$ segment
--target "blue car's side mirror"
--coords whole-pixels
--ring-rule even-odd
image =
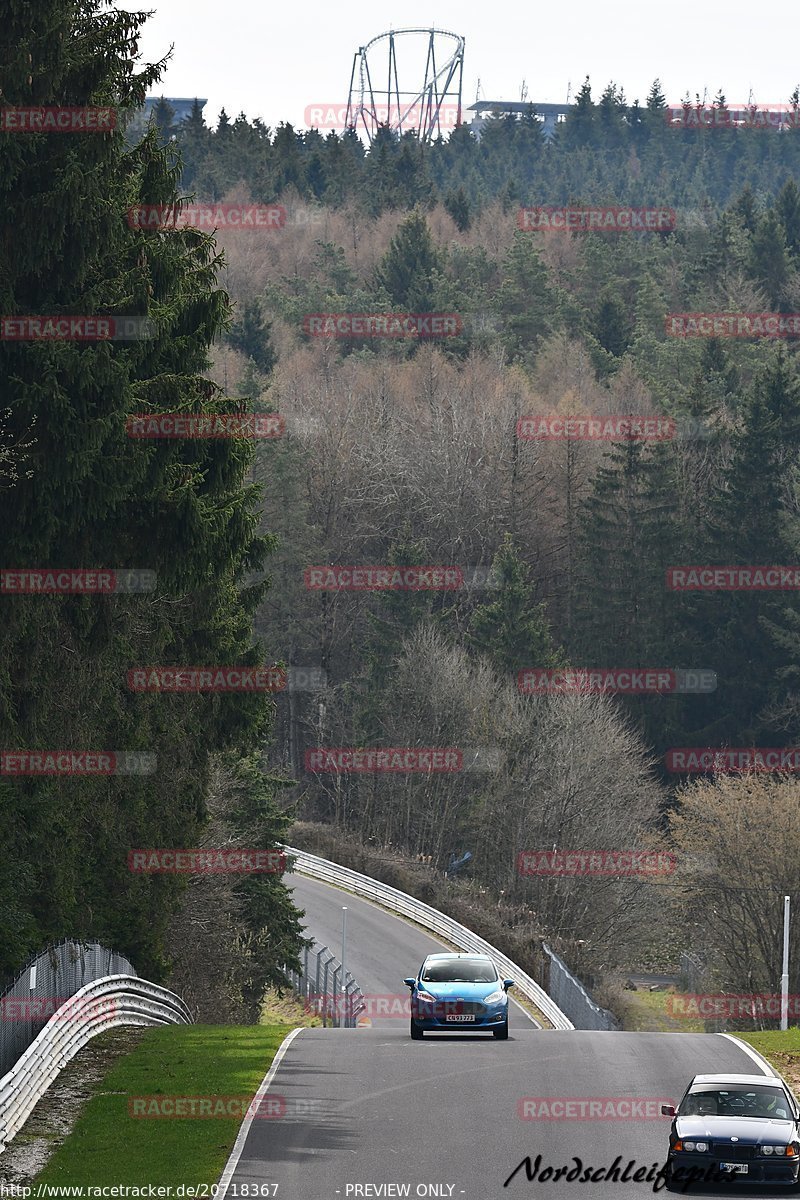
[[[511,979],[503,979],[503,988],[507,991],[510,987],[514,986],[514,981]]]
[[[417,981],[413,978],[405,978],[403,981],[408,987],[413,988]]]

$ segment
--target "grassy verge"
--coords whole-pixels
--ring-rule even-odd
[[[800,1095],[800,1028],[792,1028],[786,1031],[773,1031],[736,1033],[737,1037],[747,1042],[768,1060],[771,1064],[787,1081],[796,1095]]]
[[[624,1031],[645,1032],[705,1032],[705,1021],[701,1018],[676,1018],[671,1015],[670,999],[676,992],[675,987],[659,988],[655,992],[643,987],[633,991],[616,986],[607,988],[598,995],[598,1001],[613,1011],[620,1018]]]
[[[173,1026],[149,1029],[139,1045],[110,1069],[84,1108],[71,1135],[37,1177],[36,1183],[99,1185],[168,1185],[217,1183],[241,1125],[241,1117],[207,1118],[136,1118],[129,1115],[128,1100],[134,1097],[253,1097],[290,1027],[285,1024],[245,1027],[221,1026]]]
[[[311,1027],[323,1026],[321,1018],[305,1007],[306,1003],[302,998],[292,993],[287,992],[281,997],[274,989],[268,989],[263,1000],[260,1021],[260,1025],[269,1025],[284,1024],[290,1028],[298,1026]]]

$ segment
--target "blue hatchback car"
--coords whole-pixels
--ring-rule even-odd
[[[490,1032],[498,1039],[508,1039],[508,991],[514,980],[500,978],[492,960],[488,956],[451,953],[430,954],[424,961],[416,978],[407,978],[403,981],[411,990],[411,1011],[410,1032],[413,1040],[421,1039],[425,1031],[437,1031],[459,1029]]]

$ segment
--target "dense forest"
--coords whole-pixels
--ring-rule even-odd
[[[4,313],[105,313],[149,318],[154,336],[126,344],[3,340],[0,451],[4,563],[13,568],[149,569],[158,581],[146,594],[2,596],[0,715],[3,749],[90,748],[155,754],[153,774],[80,778],[0,776],[0,968],[10,973],[37,947],[63,936],[94,937],[128,953],[141,973],[159,977],[201,955],[249,1012],[301,946],[298,917],[279,876],[242,880],[221,892],[126,870],[130,847],[231,844],[274,847],[298,816],[444,872],[453,855],[472,854],[467,875],[489,900],[514,904],[579,967],[596,972],[688,948],[717,962],[724,985],[769,988],[776,946],[758,923],[759,905],[798,888],[797,786],[792,778],[676,775],[665,757],[673,747],[786,747],[800,741],[800,615],[794,590],[680,592],[665,584],[676,565],[793,565],[800,549],[800,398],[796,338],[670,337],[672,313],[793,313],[800,308],[800,129],[672,128],[658,81],[641,107],[610,83],[595,103],[589,82],[550,143],[534,113],[488,120],[478,139],[464,126],[430,147],[386,129],[369,148],[351,132],[327,135],[222,115],[212,131],[198,108],[178,126],[166,100],[116,133],[76,138],[0,133],[0,187],[8,229],[0,276]],[[0,32],[9,103],[44,104],[55,94],[139,111],[161,68],[137,65],[139,16],[87,4],[80,14],[45,0],[40,75],[29,76],[22,5]],[[553,846],[675,849],[679,868],[669,880],[521,878],[518,853]],[[531,669],[620,668],[714,672],[715,690],[644,695],[526,694],[518,674]],[[127,672],[146,665],[203,666],[276,662],[290,669],[280,695],[132,693]],[[284,436],[265,438],[131,440],[126,425],[135,414],[256,412],[280,413]],[[654,206],[676,210],[674,228],[620,233],[520,229],[522,206]],[[459,771],[386,774],[311,770],[307,752],[326,747],[455,747],[463,757]],[[192,202],[282,205],[287,220],[271,229],[134,228],[130,208]],[[307,585],[314,566],[454,567],[463,578],[456,588],[333,590]],[[527,415],[659,417],[674,423],[674,437],[537,440],[523,435]],[[308,317],[324,313],[455,315],[454,335],[316,337]],[[760,857],[732,939],[725,913],[699,927],[687,915],[756,845]],[[716,850],[705,834],[704,813],[718,828]]]
[[[326,138],[329,158],[352,151],[364,172],[352,191],[312,187],[300,168],[316,138],[281,127],[273,136],[242,119],[201,135],[186,122],[187,191],[206,201],[284,203],[287,224],[266,236],[220,229],[237,322],[215,352],[216,378],[237,394],[283,415],[287,437],[258,447],[256,472],[265,489],[265,529],[277,535],[272,588],[259,609],[256,628],[281,658],[326,683],[280,697],[271,760],[298,780],[302,815],[411,857],[430,855],[440,871],[468,849],[472,880],[529,913],[587,973],[651,953],[654,925],[663,933],[667,958],[690,948],[725,966],[725,984],[769,978],[776,946],[756,948],[760,909],[797,876],[787,857],[760,865],[764,893],[734,896],[741,937],[732,938],[729,920],[697,929],[688,914],[700,890],[716,896],[728,877],[720,859],[688,853],[672,881],[520,879],[515,856],[530,847],[683,843],[714,782],[670,770],[669,750],[682,747],[789,747],[798,742],[800,623],[794,590],[681,592],[666,586],[668,568],[684,564],[795,564],[798,556],[798,360],[794,338],[675,338],[665,327],[670,312],[793,313],[800,297],[800,196],[792,168],[794,132],[669,129],[660,114],[648,128],[661,186],[649,190],[632,166],[630,116],[617,111],[619,138],[611,138],[602,103],[568,118],[554,143],[542,146],[535,122],[499,118],[477,140],[464,129],[432,148],[387,135],[366,151],[352,136]],[[713,671],[714,690],[627,696],[529,695],[519,690],[519,671],[565,667]],[[469,772],[405,776],[306,770],[309,747],[410,746],[478,747]],[[600,203],[610,205],[657,204],[675,208],[674,230],[632,234],[520,230],[521,206]],[[306,586],[310,565],[453,564],[464,569],[465,587],[414,592],[319,590]],[[659,440],[535,440],[520,435],[522,417],[543,414],[641,414],[674,419],[675,435]],[[461,332],[451,338],[314,337],[309,313],[459,313]],[[724,779],[739,789],[737,805],[713,806],[720,828],[734,811],[746,847],[778,811],[793,830],[797,788],[783,778]],[[453,175],[436,175],[445,160],[481,169],[456,204]],[[412,187],[396,186],[412,160],[420,166]],[[727,854],[748,854],[733,835]],[[696,151],[703,173],[686,169]],[[298,166],[288,185],[287,156]]]

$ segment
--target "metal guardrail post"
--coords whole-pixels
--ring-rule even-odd
[[[347,1023],[347,1027],[351,1028],[355,1027],[357,1018],[356,1003],[356,992],[361,995],[360,990],[356,982],[352,977],[348,975],[348,981],[345,991],[345,998]]]
[[[329,964],[333,959],[334,955],[330,955],[330,957],[324,961],[323,968],[322,1005],[322,1013],[323,1027],[327,1027],[327,1015],[328,973]]]
[[[341,964],[338,964],[334,969],[332,981],[332,1027],[338,1027],[340,1023],[340,1015],[338,1012],[338,999],[339,993],[338,980],[341,970]]]

